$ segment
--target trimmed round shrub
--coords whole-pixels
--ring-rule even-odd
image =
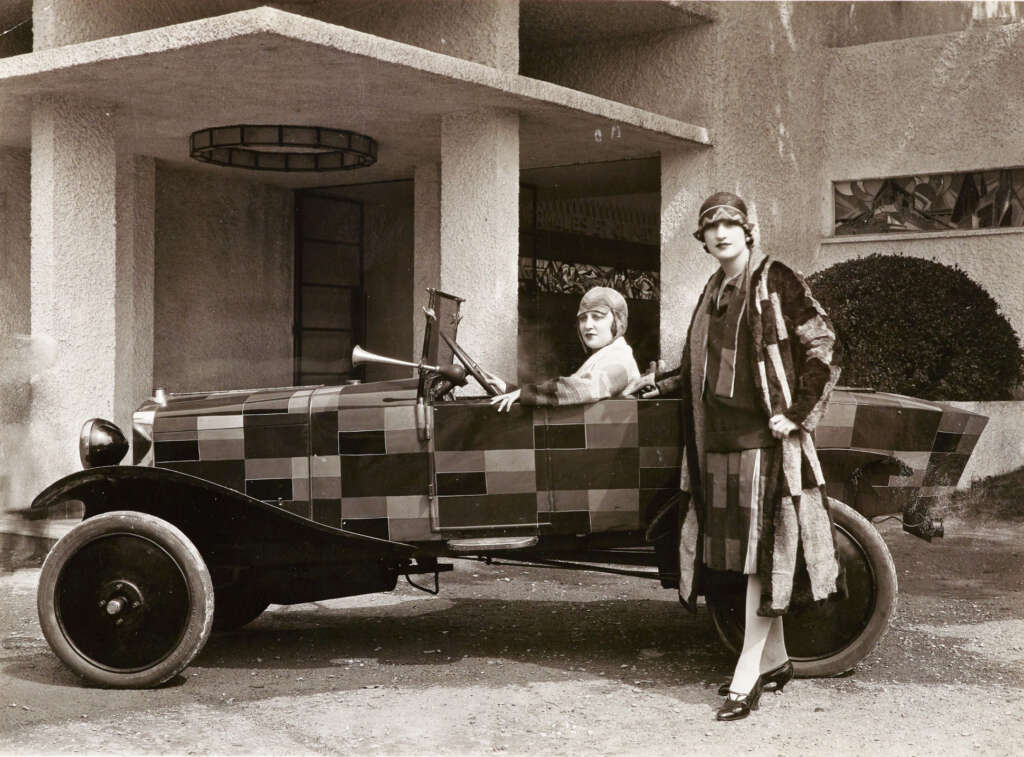
[[[874,254],[868,257],[838,263],[807,278],[813,292],[833,320],[843,349],[842,384],[904,394],[932,400],[1012,400],[1024,373],[1024,358],[1017,335],[990,295],[957,267],[919,258]]]

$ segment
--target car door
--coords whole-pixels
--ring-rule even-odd
[[[678,490],[680,447],[678,402],[673,400],[652,401],[629,398],[614,398],[587,405],[536,409],[538,500],[546,500],[551,533],[575,534],[639,530],[645,528],[657,506]]]
[[[486,397],[438,403],[433,406],[433,424],[431,446],[433,493],[432,517],[435,529],[450,538],[456,535],[483,536],[502,534],[528,535],[538,532],[538,502],[533,408],[516,403],[508,413],[498,413]]]

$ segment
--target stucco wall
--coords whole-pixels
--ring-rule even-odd
[[[514,381],[517,374],[517,338],[519,226],[519,118],[517,114],[496,110],[483,110],[476,112],[445,115],[442,120],[442,135],[440,241],[441,245],[440,282],[442,290],[467,299],[460,311],[465,318],[458,330],[458,342],[477,362],[508,381]]]
[[[832,21],[832,45],[845,46],[960,31],[979,25],[998,23],[1008,20],[1024,18],[1024,2],[951,2],[944,0],[924,2],[916,0],[910,2],[856,2],[830,3],[834,10]]]
[[[29,292],[30,250],[29,223],[30,172],[29,151],[0,148],[0,335],[27,334],[30,329],[30,296]]]
[[[826,85],[824,158],[828,180],[872,178],[920,173],[974,170],[1024,164],[1024,140],[1019,139],[1024,116],[1024,99],[1016,96],[1024,70],[1024,24],[1020,23],[962,32],[831,50]]]
[[[701,200],[715,190],[733,190],[745,197],[758,224],[762,248],[805,270],[814,262],[821,233],[824,134],[821,128],[829,9],[818,3],[716,3],[716,20],[710,24],[603,45],[553,52],[549,57],[524,62],[525,73],[709,127],[713,148],[684,149],[662,155],[662,289],[672,295],[662,302],[662,358],[676,360],[683,326],[687,321],[706,276],[714,269],[690,235]]]
[[[826,86],[824,180],[821,190],[827,201],[822,207],[821,234],[832,234],[831,181],[1007,167],[1024,165],[1024,140],[1019,139],[1024,116],[1024,100],[1007,94],[1018,90],[1024,71],[1024,23],[991,27],[981,27],[965,32],[879,43],[831,51]],[[818,270],[839,261],[875,253],[913,255],[959,266],[995,298],[1020,336],[1024,334],[1024,289],[1020,274],[1024,232],[979,231],[859,239],[851,236],[822,244],[811,267]]]
[[[518,2],[507,0],[378,0],[368,3],[363,0],[332,0],[328,2],[311,2],[307,0],[268,2],[249,0],[162,0],[156,3],[137,0],[37,0],[33,7],[34,45],[36,50],[135,32],[266,5],[454,56],[479,62],[513,72],[518,69]]]
[[[293,317],[293,197],[291,191],[237,178],[194,172],[157,163],[154,334],[154,384],[175,392],[291,385],[293,378],[292,327]]]
[[[27,338],[30,331],[30,263],[29,208],[30,182],[29,153],[25,151],[0,149],[0,520],[5,510],[23,506],[29,493],[18,473],[25,468],[24,455],[30,445],[26,443],[29,405],[32,350]]]

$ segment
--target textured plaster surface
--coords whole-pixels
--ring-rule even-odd
[[[48,0],[35,4],[33,16],[36,24],[36,50],[126,34],[262,6],[270,6],[369,33],[514,72],[518,69],[518,3],[507,0],[431,0],[427,2],[410,2],[406,0],[336,0],[264,2],[248,0],[162,0],[158,2],[140,2],[136,0]]]
[[[113,420],[125,431],[131,428],[131,414],[141,401],[152,395],[153,361],[154,236],[155,165],[153,159],[144,156],[118,155],[116,220],[117,228],[117,283],[116,300],[118,308],[116,347],[119,368],[115,390],[115,411]]]
[[[856,2],[830,3],[834,8],[832,19],[832,44],[838,47],[961,31],[979,25],[1004,22],[1009,19],[1024,18],[1024,2],[952,2],[940,0],[936,1],[892,2]]]
[[[441,288],[441,167],[439,163],[416,166],[414,177],[414,248],[412,286],[412,295],[414,303],[412,352],[418,359],[421,354],[425,328],[425,320],[417,303],[426,301],[426,288]]]
[[[39,480],[53,480],[78,468],[77,441],[82,421],[93,416],[111,417],[115,410],[115,390],[119,365],[117,350],[117,260],[115,204],[116,161],[114,116],[104,110],[85,107],[65,100],[42,99],[37,103],[33,120],[31,230],[31,318],[33,339],[51,338],[56,344],[56,361],[33,381],[31,421],[34,476]]]
[[[523,167],[650,156],[671,145],[709,142],[706,129],[644,110],[461,59],[270,8],[261,8],[112,38],[107,38],[0,60],[0,144],[28,146],[28,97],[39,92],[74,92],[76,97],[117,106],[131,128],[121,136],[124,149],[170,161],[187,162],[184,139],[194,130],[209,126],[240,123],[300,123],[348,128],[375,137],[381,146],[377,165],[359,171],[359,182],[411,177],[415,166],[440,161],[440,120],[445,114],[481,108],[506,108],[520,113]],[[298,186],[323,184],[323,177],[282,174],[261,179]],[[594,133],[607,131],[617,125],[619,137],[596,142]]]
[[[156,177],[154,384],[175,392],[290,385],[293,380],[292,329],[293,315],[293,197],[289,191],[252,182],[182,170],[157,163]]]
[[[822,245],[813,268],[819,270],[841,261],[864,257],[874,253],[932,259],[948,265],[956,265],[992,296],[1020,338],[1024,337],[1024,288],[1021,284],[1021,261],[1024,254],[1024,230],[1007,232],[999,231],[994,233],[976,232],[965,235],[947,235],[914,239],[896,237],[879,241],[837,241]]]
[[[0,519],[3,511],[22,505],[30,494],[23,475],[29,446],[27,442],[27,425],[31,394],[31,377],[38,352],[34,353],[28,339],[30,332],[30,246],[29,225],[30,168],[28,151],[18,150],[0,150]]]
[[[29,153],[23,150],[0,150],[0,335],[28,334],[30,329],[29,280],[30,256],[29,221],[30,170]]]
[[[567,2],[552,2],[548,0],[520,0],[520,56],[523,70],[528,65],[527,61],[536,55],[543,55],[556,48],[584,45],[604,45],[611,41],[705,23],[714,15],[710,3],[682,2],[637,2],[633,0],[571,0]]]
[[[691,235],[700,203],[715,190],[735,191],[746,199],[757,228],[754,239],[767,252],[802,270],[810,266],[818,244],[822,173],[822,135],[820,129],[825,56],[823,15],[827,9],[812,3],[715,3],[717,21],[655,38],[649,42],[660,54],[647,57],[641,39],[610,50],[604,68],[637,72],[633,76],[611,77],[584,82],[574,75],[572,84],[603,89],[617,82],[615,90],[601,93],[653,108],[658,91],[663,102],[687,109],[687,117],[711,125],[715,145],[711,149],[663,151],[661,169],[662,201],[662,357],[671,367],[677,363],[688,320],[704,283],[715,267]],[[592,53],[599,61],[605,50]]]
[[[963,32],[833,50],[830,55],[826,85],[827,99],[824,127],[824,157],[828,181],[1007,167],[1024,164],[1024,141],[1020,137],[1024,114],[1024,98],[1017,96],[1024,73],[1024,22]]]
[[[461,310],[465,318],[459,329],[458,342],[477,362],[510,381],[514,381],[517,374],[515,343],[517,339],[519,218],[519,127],[517,114],[501,111],[480,111],[444,117],[442,128],[441,214],[440,240],[441,244],[440,284],[444,291],[467,298]]]
[[[1024,402],[1017,401],[999,402],[952,402],[951,405],[987,416],[989,420],[959,480],[959,487],[969,486],[972,481],[986,477],[1003,474],[1020,468],[1024,457],[1024,435],[1021,431],[1024,426]]]

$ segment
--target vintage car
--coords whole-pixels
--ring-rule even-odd
[[[133,415],[132,465],[119,464],[130,446],[115,424],[95,418],[84,425],[79,445],[84,469],[53,483],[33,501],[34,513],[75,500],[83,504],[84,520],[58,541],[43,564],[38,591],[39,620],[51,648],[68,667],[92,684],[119,687],[156,686],[181,672],[202,648],[213,628],[235,629],[255,619],[271,603],[286,604],[391,590],[403,574],[412,585],[436,593],[439,573],[452,569],[443,558],[493,556],[546,566],[609,570],[653,578],[669,589],[679,583],[675,552],[680,454],[679,400],[617,398],[582,406],[551,408],[514,405],[510,413],[497,413],[485,396],[455,396],[452,387],[466,383],[466,370],[492,394],[485,375],[456,342],[461,299],[431,289],[421,363],[407,363],[356,350],[354,359],[412,366],[416,375],[409,379],[345,385],[164,395],[160,390]],[[833,675],[848,671],[870,652],[886,630],[896,603],[897,577],[887,547],[867,518],[903,511],[905,529],[929,538],[942,530],[927,517],[927,501],[955,485],[987,419],[940,403],[864,390],[838,389],[815,435],[830,486],[839,547],[847,576],[848,598],[789,616],[784,630],[799,676]],[[742,595],[723,588],[705,598],[721,638],[734,651],[742,638]],[[433,575],[433,588],[419,586],[409,576]]]

